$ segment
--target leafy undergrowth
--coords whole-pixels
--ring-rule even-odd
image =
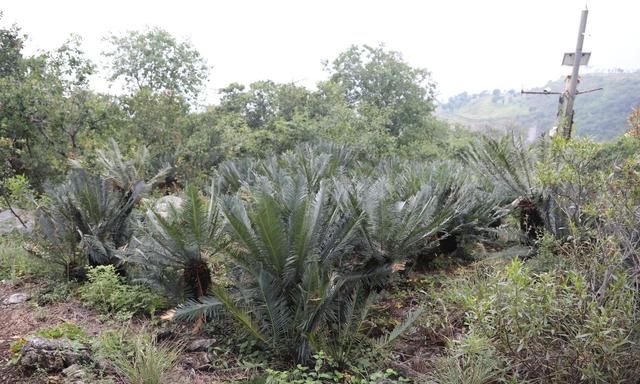
[[[211,318],[195,334],[192,325],[163,321],[159,317],[139,315],[124,320],[117,316],[106,316],[78,300],[82,293],[75,284],[60,285],[61,295],[26,274],[0,284],[0,296],[4,297],[17,292],[29,292],[33,299],[0,312],[0,344],[3,359],[0,376],[4,382],[53,383],[69,380],[59,373],[29,372],[5,363],[12,358],[10,343],[17,354],[21,338],[32,335],[54,338],[64,337],[93,346],[94,362],[84,367],[93,383],[399,383],[406,382],[429,383],[572,382],[632,382],[640,372],[636,366],[638,328],[634,317],[633,292],[622,273],[611,267],[616,280],[607,287],[607,299],[603,301],[594,296],[586,279],[591,264],[584,261],[603,250],[613,251],[612,244],[584,245],[566,244],[561,246],[547,239],[540,242],[537,256],[524,261],[528,249],[514,248],[482,255],[482,259],[465,264],[437,261],[439,268],[432,272],[401,271],[375,298],[360,329],[363,338],[355,341],[356,349],[348,364],[341,364],[324,352],[314,353],[311,364],[301,365],[280,360],[269,348],[238,328],[230,317]],[[385,344],[386,340],[415,313],[416,307],[423,310],[394,342]],[[192,343],[207,341],[202,347]]]
[[[208,322],[199,334],[193,335],[191,327],[142,316],[125,319],[120,316],[104,316],[99,306],[91,306],[89,301],[81,302],[80,298],[88,294],[87,284],[80,290],[76,284],[56,282],[51,286],[34,276],[32,270],[23,270],[13,279],[0,283],[0,297],[7,297],[16,292],[27,292],[32,296],[29,301],[0,310],[0,321],[5,325],[0,331],[0,347],[2,359],[0,373],[3,382],[46,383],[66,380],[61,373],[29,372],[8,363],[20,349],[11,351],[11,346],[31,335],[76,340],[93,346],[96,360],[111,361],[111,364],[95,363],[85,367],[94,382],[112,383],[141,382],[201,383],[266,382],[337,382],[365,383],[388,382],[417,382],[433,369],[433,360],[444,353],[446,338],[462,332],[462,322],[450,321],[461,313],[451,314],[446,323],[432,323],[437,316],[431,307],[416,321],[410,329],[393,344],[391,349],[378,348],[373,344],[363,345],[363,350],[349,367],[339,366],[322,354],[316,355],[310,368],[285,364],[271,357],[270,352],[239,330],[233,321],[223,318]],[[432,305],[432,300],[444,286],[443,281],[462,272],[465,267],[451,267],[448,271],[435,274],[410,273],[406,278],[398,279],[379,295],[362,329],[373,340],[381,338],[403,322],[414,308],[423,305]],[[189,351],[185,348],[191,341],[204,338],[216,340],[215,344],[205,350]],[[162,381],[142,381],[135,378],[149,376],[144,370],[162,373]]]

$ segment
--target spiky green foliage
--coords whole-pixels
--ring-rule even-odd
[[[539,237],[543,227],[558,236],[566,231],[566,218],[557,208],[553,197],[554,193],[547,188],[540,182],[536,168],[536,164],[545,160],[548,156],[548,143],[544,138],[528,146],[519,137],[512,133],[497,139],[486,136],[479,142],[469,145],[466,150],[461,153],[461,157],[465,163],[474,168],[483,177],[491,183],[496,194],[502,197],[502,203],[514,202],[509,206],[504,206],[505,211],[509,211],[516,208],[520,209],[520,228],[527,233],[529,240]],[[553,161],[556,165],[560,163]]]
[[[144,189],[142,181],[126,193],[114,190],[110,183],[98,176],[92,175],[82,169],[73,169],[69,174],[67,182],[50,191],[51,204],[39,208],[37,216],[37,234],[45,243],[52,261],[62,264],[69,270],[88,264],[92,265],[119,264],[120,254],[119,249],[127,244],[132,234],[130,215],[135,204],[139,199]]]
[[[123,156],[117,143],[114,139],[110,139],[107,147],[103,150],[98,150],[96,161],[101,173],[106,180],[113,183],[114,187],[123,191],[131,191],[140,181],[144,181],[146,188],[150,189],[162,181],[171,172],[171,168],[168,164],[164,164],[155,174],[151,174],[148,169],[151,162],[148,149],[144,146],[139,149],[131,159],[127,159]]]
[[[335,324],[349,320],[357,303],[348,300],[356,294],[366,297],[371,280],[384,278],[357,269],[364,264],[365,255],[357,255],[352,252],[360,217],[351,217],[331,200],[330,182],[321,181],[317,192],[310,192],[304,175],[290,176],[279,186],[263,177],[251,190],[250,201],[244,201],[236,195],[224,200],[223,211],[228,223],[228,230],[233,242],[228,251],[232,261],[242,270],[237,277],[237,290],[223,290],[219,287],[214,293],[218,300],[207,308],[189,306],[178,311],[177,317],[187,316],[194,311],[214,311],[221,305],[246,328],[280,353],[304,360],[312,353],[309,341]]]
[[[222,218],[219,213],[215,192],[214,190],[206,201],[193,185],[186,188],[183,202],[180,207],[171,206],[169,213],[166,217],[157,212],[147,211],[145,225],[141,228],[141,233],[134,244],[130,260],[139,266],[148,280],[161,285],[169,296],[176,302],[182,302],[184,298],[199,298],[207,293],[211,284],[211,272],[208,262],[211,255],[215,254],[223,242],[222,229]]]
[[[493,211],[497,205],[494,195],[480,187],[469,170],[454,162],[423,164],[393,160],[383,161],[371,172],[372,176],[365,177],[354,174],[349,181],[338,185],[335,198],[349,211],[363,214],[364,218],[361,222],[361,235],[363,246],[380,262],[388,264],[415,260],[419,256],[433,253],[439,242],[446,238],[458,236],[475,236],[482,233],[491,221]]]
[[[352,168],[356,168],[358,153],[346,145],[340,145],[329,143],[322,143],[315,145],[305,144],[281,155],[258,161],[244,159],[222,162],[218,168],[218,190],[225,193],[233,193],[239,190],[243,184],[249,186],[256,184],[260,175],[278,184],[277,180],[291,173],[299,173],[305,177],[307,186],[314,192],[318,189],[320,181],[345,173]]]
[[[334,159],[332,154],[307,148],[297,152],[255,163],[236,173],[232,163],[227,164],[228,175],[246,175],[247,179],[233,179],[240,188],[236,194],[223,199],[223,210],[231,243],[226,251],[241,272],[231,277],[235,283],[231,290],[217,286],[213,291],[214,298],[189,303],[177,309],[176,318],[195,319],[203,313],[213,314],[224,308],[252,334],[278,352],[305,361],[313,351],[322,349],[329,352],[337,361],[344,361],[362,337],[360,329],[375,290],[383,285],[394,269],[395,263],[401,262],[438,241],[437,234],[450,228],[458,228],[473,204],[466,204],[460,176],[448,177],[443,166],[424,167],[419,177],[414,176],[413,169],[408,167],[398,174],[389,171],[387,175],[362,177],[347,155]]]
[[[350,217],[329,201],[329,193],[327,183],[321,183],[317,193],[309,193],[307,184],[301,180],[290,179],[288,183],[280,186],[281,190],[277,192],[269,183],[265,183],[256,191],[251,205],[245,205],[238,199],[231,199],[225,207],[225,215],[229,221],[232,236],[239,246],[233,253],[233,258],[252,278],[252,282],[247,288],[257,293],[250,304],[272,347],[278,349],[293,341],[298,359],[305,360],[310,352],[307,337],[317,333],[320,328],[336,321],[345,321],[346,312],[356,303],[344,303],[345,299],[362,287],[364,279],[378,277],[368,273],[361,274],[353,268],[344,268],[351,251],[359,217]],[[351,263],[363,262],[354,258]]]
[[[95,341],[93,348],[97,357],[106,364],[114,369],[126,383],[137,384],[158,384],[171,382],[168,376],[169,371],[178,362],[180,353],[183,348],[182,344],[172,345],[157,342],[152,335],[147,333],[144,329],[134,332],[128,329],[105,330]]]
[[[133,233],[131,215],[134,208],[151,186],[163,177],[168,168],[162,170],[154,176],[148,177],[144,170],[147,154],[144,148],[134,160],[126,160],[121,154],[117,144],[112,139],[110,150],[98,153],[98,162],[103,171],[102,175],[91,174],[77,161],[71,161],[72,168],[65,183],[48,191],[50,205],[39,207],[37,217],[37,234],[49,250],[48,254],[53,261],[63,265],[69,274],[77,273],[81,277],[85,263],[93,266],[110,264],[119,265],[123,256],[122,248],[128,245]]]
[[[504,193],[507,199],[514,199],[520,196],[535,197],[539,192],[539,184],[535,178],[535,162],[538,160],[533,146],[526,146],[520,137],[512,133],[496,139],[488,136],[483,136],[481,140],[470,145],[461,153],[461,157],[465,163],[475,168],[478,172],[489,180]]]
[[[389,276],[418,254],[436,246],[443,237],[475,231],[487,224],[496,200],[460,163],[419,164],[396,160],[375,164],[371,161],[357,161],[353,153],[344,148],[306,146],[280,156],[258,161],[226,162],[219,170],[218,186],[226,195],[220,199],[230,243],[224,251],[236,267],[229,275],[231,285],[213,284],[212,296],[189,301],[176,309],[175,319],[193,320],[224,313],[233,317],[246,331],[265,343],[278,354],[304,361],[315,351],[324,350],[339,362],[344,362],[364,339],[361,328],[376,291],[384,286]],[[379,342],[384,343],[396,337],[402,328]]]

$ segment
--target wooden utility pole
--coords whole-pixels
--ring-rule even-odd
[[[577,90],[577,85],[579,81],[579,70],[581,65],[587,65],[591,54],[582,52],[588,11],[585,7],[581,14],[581,17],[575,53],[565,53],[562,64],[568,66],[572,66],[572,74],[566,77],[564,92],[552,92],[548,90],[541,91],[522,91],[523,94],[541,94],[546,95],[555,94],[560,95],[559,100],[556,129],[560,132],[563,138],[567,139],[571,138],[573,123],[575,98],[578,94],[591,92],[603,89],[597,88],[581,92]]]
[[[584,9],[581,14],[581,19],[578,34],[576,49],[573,59],[573,67],[571,77],[569,80],[568,88],[566,91],[566,99],[564,103],[564,110],[562,116],[562,120],[558,122],[558,130],[562,132],[562,136],[568,140],[571,136],[573,123],[574,109],[574,103],[576,95],[579,71],[580,65],[582,65],[583,59],[583,54],[582,52],[587,19],[588,14],[588,10]],[[563,65],[569,65],[569,60],[567,60],[567,56],[565,53],[565,60],[563,60]],[[585,57],[585,65],[587,64],[590,55],[588,53]]]

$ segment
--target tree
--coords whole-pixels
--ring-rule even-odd
[[[340,87],[342,94],[348,105],[361,115],[374,120],[383,119],[387,130],[393,135],[398,137],[404,130],[415,128],[423,125],[434,110],[434,92],[435,86],[427,70],[419,68],[413,68],[406,63],[398,52],[384,50],[384,46],[373,47],[365,46],[353,46],[338,56],[330,65],[326,62],[325,66],[331,75],[329,82],[336,84]]]
[[[13,69],[0,76],[0,134],[7,146],[8,159],[14,171],[28,176],[35,187],[39,188],[46,178],[60,176],[60,171],[66,168],[67,158],[82,154],[81,142],[84,134],[91,130],[100,131],[103,123],[109,119],[107,112],[110,99],[93,94],[89,88],[89,78],[93,74],[95,67],[83,54],[80,37],[72,36],[57,50],[32,56],[24,57],[19,52],[2,58],[11,61]],[[13,47],[21,47],[21,44],[13,42]]]
[[[124,87],[132,93],[136,93],[145,88],[156,94],[163,94],[173,97],[183,97],[188,100],[195,100],[205,84],[208,74],[208,67],[206,61],[194,47],[188,42],[181,42],[177,40],[166,31],[159,28],[153,28],[143,31],[130,31],[121,36],[111,35],[106,39],[110,44],[110,48],[102,53],[111,61],[108,67],[110,71],[109,81],[124,80]]]
[[[272,129],[276,120],[285,121],[292,121],[303,114],[310,97],[310,93],[306,88],[290,84],[278,84],[269,80],[255,82],[250,85],[248,90],[241,84],[233,83],[222,90],[222,97],[220,106],[223,111],[238,113],[245,119],[249,127],[253,129],[263,128]]]
[[[22,49],[25,36],[20,34],[20,28],[14,25],[8,29],[0,29],[0,77],[4,77],[16,74],[19,69],[19,65],[22,58]],[[2,18],[3,14],[0,10],[0,21]]]
[[[220,106],[216,108],[219,119],[219,127],[223,129],[228,139],[228,146],[233,154],[240,153],[261,156],[274,153],[278,153],[294,147],[296,143],[308,140],[311,134],[310,126],[306,109],[311,94],[307,89],[291,84],[279,84],[272,81],[259,81],[249,85],[247,90],[244,85],[233,83],[222,90],[222,96]]]

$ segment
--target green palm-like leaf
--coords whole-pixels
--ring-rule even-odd
[[[140,230],[140,234],[130,253],[130,260],[140,267],[147,279],[166,289],[166,293],[177,301],[181,301],[181,297],[197,298],[206,295],[211,283],[211,278],[208,263],[210,255],[217,253],[224,243],[223,228],[224,223],[219,215],[218,201],[213,192],[207,202],[200,195],[195,187],[187,186],[181,207],[171,207],[169,216],[165,217],[157,212],[149,211],[146,216],[145,224]],[[179,293],[174,290],[178,287],[166,280],[168,276],[175,276],[180,275]],[[167,271],[174,272],[167,275]]]

